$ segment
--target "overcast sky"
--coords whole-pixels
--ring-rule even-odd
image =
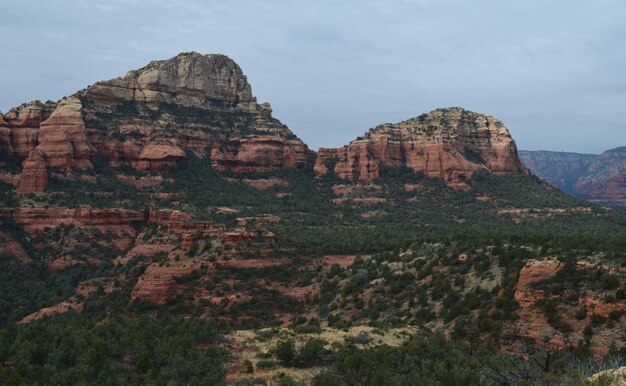
[[[0,111],[34,99],[55,100],[101,80],[114,78],[156,59],[165,59],[184,51],[226,54],[240,64],[260,102],[271,102],[275,116],[286,124],[312,148],[342,146],[379,123],[400,121],[440,107],[457,106],[499,117],[510,130],[520,149],[543,149],[597,153],[626,143],[626,0],[573,1],[569,0],[423,0],[235,1],[43,0],[3,0],[0,9]]]

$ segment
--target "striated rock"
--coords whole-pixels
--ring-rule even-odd
[[[211,151],[211,161],[214,168],[221,171],[229,170],[235,173],[248,172],[264,172],[276,168],[305,168],[310,157],[310,153],[306,145],[299,140],[293,140],[282,138],[278,136],[256,136],[254,137],[234,138],[222,143],[214,144]]]
[[[147,300],[152,301],[158,304],[163,304],[169,298],[179,295],[182,288],[176,282],[176,277],[180,277],[190,275],[197,267],[192,265],[180,266],[160,266],[156,264],[152,264],[146,268],[146,270],[137,282],[131,294],[131,300]]]
[[[39,136],[39,144],[37,147],[45,157],[51,167],[57,167],[66,169],[70,169],[75,167],[82,168],[90,168],[92,165],[89,159],[95,150],[87,140],[86,131],[82,113],[82,105],[80,100],[75,97],[68,97],[59,103],[55,111],[41,124]]]
[[[144,147],[141,151],[138,157],[138,161],[136,164],[137,169],[143,170],[160,171],[168,170],[175,166],[180,162],[185,159],[185,152],[179,147],[172,144],[164,143],[162,144],[151,144]]]
[[[17,189],[15,190],[19,193],[40,193],[44,192],[48,184],[48,174],[47,165],[41,151],[36,149],[31,151],[28,157],[24,162],[22,172]]]
[[[212,163],[218,170],[235,172],[266,171],[272,168],[292,167],[305,168],[313,153],[285,126],[273,117],[270,103],[258,104],[240,67],[225,55],[206,55],[190,52],[166,60],[154,61],[142,68],[129,72],[123,77],[97,83],[55,104],[35,102],[21,106],[0,117],[0,152],[10,157],[19,157],[20,164],[36,146],[51,168],[91,168],[93,157],[104,159],[113,167],[130,166],[143,170],[162,172],[185,160],[188,153],[201,158],[213,156]]]
[[[242,111],[256,111],[258,107],[247,80],[240,67],[228,57],[223,55],[203,55],[193,52],[180,54],[170,60],[154,61],[140,69],[128,72],[127,76],[107,81],[99,82],[85,91],[84,96],[91,101],[106,103],[118,103],[122,101],[135,101],[157,106],[164,103],[203,108],[214,104],[220,107],[224,106]]]
[[[37,146],[38,133],[41,123],[49,117],[56,106],[56,104],[49,102],[43,104],[38,101],[34,101],[10,110],[6,115],[0,115],[0,154],[4,154],[9,157],[16,157],[20,162],[28,156],[29,152]]]
[[[100,154],[114,161],[113,165],[126,163],[142,170],[162,171],[183,160],[188,151],[199,157],[211,157],[213,166],[220,171],[244,172],[251,171],[266,171],[272,168],[291,167],[304,168],[313,153],[286,127],[271,116],[271,107],[268,103],[258,104],[240,67],[228,57],[221,55],[201,55],[193,52],[180,54],[171,59],[153,62],[138,70],[130,71],[125,77],[98,83],[78,95],[84,102],[89,139]],[[115,141],[109,140],[113,134]]]
[[[439,109],[412,119],[395,124],[384,124],[372,129],[364,136],[339,149],[320,149],[314,169],[317,176],[325,174],[329,166],[334,164],[333,169],[338,176],[345,179],[367,181],[379,178],[381,165],[388,167],[401,167],[405,166],[414,171],[423,173],[428,176],[442,179],[456,185],[461,185],[477,170],[486,169],[496,174],[513,174],[528,173],[519,160],[516,146],[508,131],[501,122],[492,117],[467,111],[461,108]]]
[[[56,107],[56,103],[48,102],[44,104],[39,101],[35,101],[23,104],[20,106],[12,109],[4,115],[4,121],[12,128],[38,128],[42,122],[46,120],[49,117]]]
[[[106,227],[117,226],[126,229],[130,229],[133,224],[146,222],[144,211],[137,210],[117,209],[103,209],[81,208],[77,209],[65,208],[30,208],[22,207],[13,209],[0,209],[0,218],[7,218],[22,226],[26,232],[31,233],[43,230],[47,227],[51,228],[64,225]]]
[[[18,128],[16,129],[12,129],[10,135],[10,139],[14,154],[17,158],[22,159],[26,158],[30,152],[37,146],[38,142],[38,138],[39,128]]]

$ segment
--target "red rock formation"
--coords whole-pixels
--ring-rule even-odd
[[[37,146],[38,132],[41,123],[49,117],[56,106],[56,104],[50,102],[43,104],[37,100],[20,106],[10,110],[5,116],[0,115],[0,153],[23,160],[28,156],[29,152]]]
[[[529,260],[519,273],[519,277],[514,296],[515,300],[519,303],[522,308],[528,308],[544,297],[543,291],[534,290],[527,288],[527,285],[535,282],[547,279],[554,276],[557,272],[563,268],[562,263],[557,260]]]
[[[85,110],[90,141],[100,154],[114,161],[113,165],[126,163],[143,170],[163,171],[183,160],[189,151],[199,157],[211,157],[214,168],[236,172],[261,171],[284,167],[305,167],[312,154],[307,147],[287,128],[272,117],[270,104],[257,104],[245,75],[236,63],[223,55],[202,55],[195,53],[184,53],[170,59],[154,62],[121,78],[97,83],[79,95],[88,106]],[[117,138],[111,142],[111,135]]]
[[[12,109],[4,115],[4,119],[11,128],[38,128],[42,122],[48,118],[56,106],[54,103],[48,102],[44,104],[39,101],[35,101],[21,105],[16,108]]]
[[[44,192],[48,184],[48,171],[46,162],[42,155],[41,151],[34,149],[23,163],[23,168],[17,189],[15,190],[19,193],[40,193]]]
[[[233,138],[221,143],[214,143],[211,152],[211,161],[214,168],[221,171],[229,170],[235,173],[248,172],[264,172],[276,168],[304,168],[310,157],[310,153],[303,141],[292,139],[287,139],[277,136],[270,135],[250,137]]]
[[[56,305],[44,308],[23,318],[19,323],[24,324],[37,320],[50,315],[66,313],[66,312],[73,311],[80,313],[82,312],[84,307],[84,303],[80,302],[80,303],[73,300],[66,300]]]
[[[139,70],[131,71],[123,77],[97,83],[55,104],[32,103],[13,110],[0,118],[0,152],[11,157],[20,157],[20,163],[36,145],[51,168],[90,168],[93,157],[104,157],[113,167],[127,165],[142,170],[162,172],[183,161],[189,152],[200,158],[211,156],[216,169],[237,172],[266,171],[272,168],[293,167],[304,168],[313,154],[288,128],[272,117],[270,104],[257,104],[245,75],[235,62],[223,55],[202,55],[195,53],[182,53],[171,59],[152,62]]]
[[[129,72],[126,76],[107,81],[99,82],[85,91],[84,96],[95,103],[110,104],[115,104],[121,101],[135,101],[157,106],[165,103],[204,108],[210,103],[218,101],[240,111],[257,111],[256,99],[252,95],[251,88],[240,67],[229,58],[223,55],[201,55],[194,52],[180,54],[168,60],[154,61],[140,69]]]
[[[137,223],[145,222],[145,215],[143,211],[136,210],[116,209],[100,209],[82,208],[78,209],[62,208],[27,208],[26,207],[11,209],[0,209],[0,218],[8,218],[22,226],[26,232],[31,233],[42,230],[49,226],[51,228],[63,225],[106,227],[116,226],[130,229],[132,224]]]
[[[156,223],[160,225],[167,225],[183,223],[189,222],[191,219],[191,214],[175,210],[161,209],[163,210],[154,210],[150,211],[149,216],[149,220]]]
[[[82,168],[91,168],[90,158],[95,150],[87,140],[85,125],[82,114],[82,106],[81,101],[77,98],[72,96],[61,101],[56,109],[49,118],[42,122],[39,135],[39,144],[37,147],[45,157],[51,167],[57,167],[66,169],[70,169],[75,167]]]
[[[137,169],[143,170],[160,171],[171,169],[186,158],[185,152],[179,147],[175,145],[167,143],[161,144],[149,144],[142,149],[138,156],[138,161],[136,164]]]
[[[175,278],[178,277],[190,275],[197,267],[191,264],[183,266],[161,266],[155,264],[148,266],[142,277],[140,277],[132,291],[131,300],[149,300],[162,305],[166,300],[179,294],[181,286],[177,285]]]
[[[457,108],[438,109],[430,113],[396,124],[385,124],[372,129],[362,139],[358,139],[339,149],[320,149],[315,166],[315,173],[319,176],[326,173],[329,165],[334,163],[334,170],[341,178],[366,181],[377,179],[380,175],[380,165],[391,167],[406,166],[416,172],[421,172],[430,177],[440,178],[454,184],[461,184],[477,170],[487,169],[496,174],[513,174],[528,173],[519,160],[516,146],[509,133],[502,123],[494,118]]]

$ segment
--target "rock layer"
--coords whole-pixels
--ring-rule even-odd
[[[35,147],[49,168],[90,168],[95,157],[105,159],[112,167],[127,166],[159,173],[167,170],[184,161],[191,154],[198,157],[212,157],[212,165],[219,170],[236,172],[263,172],[273,168],[305,168],[313,153],[285,126],[273,117],[269,103],[258,104],[240,67],[225,55],[203,55],[192,52],[180,54],[171,59],[151,62],[141,69],[130,71],[123,77],[97,83],[57,103],[32,102],[11,110],[0,118],[0,166],[18,168]],[[30,171],[23,173],[20,191],[41,191],[42,180],[27,181],[34,176]]]
[[[38,133],[41,123],[47,119],[52,113],[56,107],[56,103],[48,102],[44,104],[38,101],[33,101],[12,109],[4,115],[0,115],[0,153],[9,157],[14,157],[21,161],[25,159],[28,155],[38,144]]]
[[[89,168],[92,166],[90,159],[94,151],[87,139],[85,125],[82,114],[82,102],[77,98],[72,96],[61,101],[58,106],[48,119],[41,123],[39,134],[39,144],[37,148],[44,156],[51,167],[56,167],[65,169],[78,168]]]
[[[263,172],[276,168],[306,168],[314,154],[289,129],[273,117],[269,103],[258,104],[241,69],[234,61],[223,55],[201,55],[193,52],[180,54],[168,60],[155,61],[140,69],[129,72],[123,77],[97,83],[55,104],[34,104],[13,110],[0,121],[0,146],[11,156],[25,157],[36,146],[49,168],[90,168],[95,157],[106,159],[111,166],[128,166],[159,173],[183,162],[191,155],[210,158],[215,170],[238,173]],[[339,149],[320,149],[314,170],[318,176],[326,173],[331,163],[334,172],[344,179],[367,181],[379,179],[381,167],[405,167],[447,181],[454,187],[462,187],[475,170],[487,169],[496,174],[513,174],[526,172],[519,159],[515,143],[502,123],[494,118],[457,108],[437,110],[397,124],[383,124],[371,130],[364,136]],[[41,181],[27,182],[33,175],[24,173],[23,190],[40,190]]]
[[[146,216],[144,212],[139,210],[115,209],[103,209],[81,208],[77,209],[69,208],[30,208],[22,207],[13,209],[0,209],[0,218],[7,218],[19,225],[28,233],[32,233],[38,231],[63,225],[102,227],[118,226],[130,228],[134,224],[146,222]]]
[[[461,184],[477,170],[487,169],[496,174],[517,174],[526,172],[518,157],[516,146],[508,131],[501,122],[492,117],[467,111],[461,108],[439,109],[412,119],[395,124],[384,124],[372,129],[364,136],[339,149],[320,149],[315,166],[315,171],[318,176],[327,173],[330,166],[339,177],[351,180],[371,181],[379,178],[381,165],[388,167],[407,167],[416,172],[420,172],[430,177],[440,178],[454,184]]]
[[[44,192],[48,184],[48,171],[46,162],[41,151],[35,149],[31,151],[28,157],[23,164],[23,170],[19,182],[19,184],[16,190],[19,193],[40,193]]]

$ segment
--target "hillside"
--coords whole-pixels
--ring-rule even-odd
[[[0,380],[21,378],[26,384],[166,384],[173,379],[182,384],[292,384],[289,378],[322,384],[379,384],[393,374],[396,384],[422,378],[426,383],[495,384],[502,375],[534,380],[578,376],[572,363],[610,354],[625,354],[626,213],[569,196],[527,172],[506,126],[495,118],[456,107],[435,110],[396,124],[382,124],[341,148],[313,152],[273,115],[268,104],[258,104],[240,67],[226,56],[184,53],[167,60],[153,62],[118,79],[98,83],[57,102],[25,104],[0,116],[0,150],[3,164],[0,185],[0,260],[3,264],[0,298]],[[524,359],[548,356],[544,368],[524,361],[528,374],[510,374]]]
[[[569,193],[583,197],[591,201],[612,205],[626,205],[626,147],[613,148],[599,155],[544,151],[520,151],[520,158],[529,169],[543,180]]]

